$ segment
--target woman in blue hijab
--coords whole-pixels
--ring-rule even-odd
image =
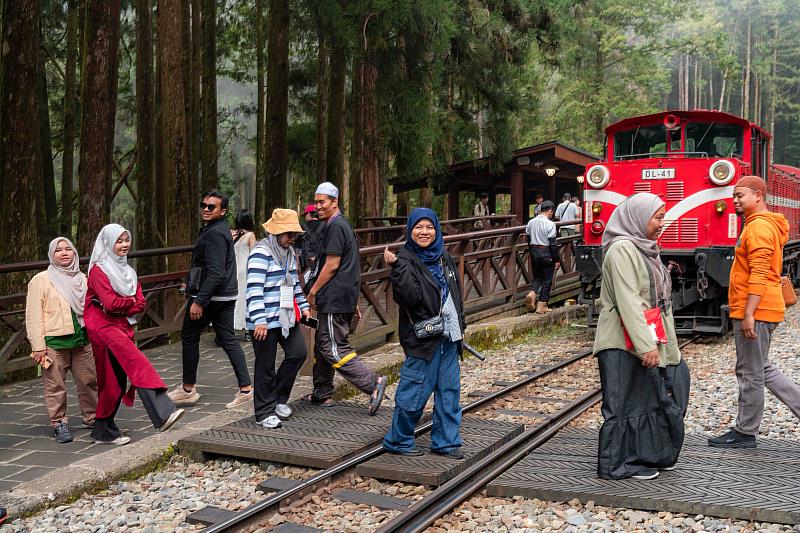
[[[393,453],[412,456],[424,455],[425,451],[415,445],[414,430],[430,397],[434,393],[434,403],[431,452],[457,459],[463,458],[460,430],[461,419],[460,394],[460,368],[459,363],[465,326],[461,285],[453,258],[444,249],[444,241],[436,212],[426,208],[415,208],[408,218],[405,245],[395,253],[386,248],[384,255],[385,262],[390,265],[394,299],[400,308],[399,325],[399,336],[406,358],[401,368],[399,385],[396,391],[392,425],[384,439],[384,448]]]

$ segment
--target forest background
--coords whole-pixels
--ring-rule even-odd
[[[396,176],[427,176],[430,184],[447,179],[447,164],[484,157],[487,165],[503,165],[514,148],[557,140],[600,155],[605,127],[618,119],[668,108],[718,109],[751,119],[774,134],[774,161],[800,164],[800,2],[791,0],[0,0],[0,236],[0,264],[44,258],[47,243],[55,234],[73,237],[82,255],[88,253],[99,228],[111,220],[131,228],[138,249],[191,244],[199,226],[199,192],[217,187],[231,196],[231,213],[247,207],[262,222],[275,206],[302,209],[321,180],[333,181],[343,190],[343,207],[354,225],[362,225],[364,217],[403,214],[416,205],[432,205],[442,211],[446,203],[429,188],[416,193],[393,194],[386,180]],[[165,266],[142,261],[136,268],[146,272]],[[461,199],[466,210],[474,198]]]

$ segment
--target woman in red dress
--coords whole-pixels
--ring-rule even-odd
[[[126,263],[131,242],[130,233],[119,224],[109,224],[102,229],[96,240],[90,261],[84,319],[95,357],[98,383],[98,407],[92,437],[96,443],[122,445],[130,442],[130,438],[122,435],[114,420],[121,401],[132,407],[136,389],[155,428],[163,432],[173,425],[184,413],[183,409],[177,409],[166,393],[167,387],[144,354],[135,346],[133,325],[136,321],[134,316],[145,309],[145,300],[135,270]],[[128,379],[131,385],[125,393]]]

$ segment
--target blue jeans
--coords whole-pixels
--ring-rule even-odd
[[[400,371],[400,380],[395,396],[395,403],[392,425],[384,439],[384,447],[391,452],[401,453],[415,447],[414,430],[423,413],[426,403],[433,392],[434,402],[431,451],[445,453],[463,445],[459,432],[461,422],[460,391],[460,372],[459,357],[456,343],[445,339],[430,361],[413,357],[406,357]]]

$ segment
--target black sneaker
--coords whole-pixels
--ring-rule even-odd
[[[396,452],[395,451],[387,450],[391,453],[398,455],[411,456],[422,456],[425,454],[424,450],[416,446],[407,450],[400,451]]]
[[[708,444],[710,447],[725,448],[756,448],[757,445],[755,436],[743,434],[732,428],[730,431],[718,437],[708,439]]]
[[[58,443],[68,443],[73,441],[73,437],[71,433],[67,424],[61,421],[54,429],[55,437]]]
[[[630,477],[631,479],[640,480],[651,480],[657,478],[659,475],[659,470],[652,468],[642,468]]]
[[[461,447],[456,447],[446,451],[437,451],[431,450],[434,454],[443,456],[459,460],[464,458],[464,454]]]

